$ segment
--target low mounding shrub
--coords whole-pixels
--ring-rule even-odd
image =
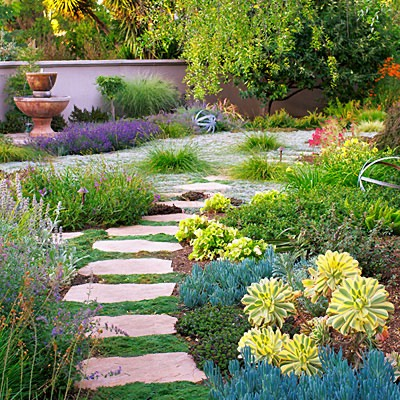
[[[176,326],[178,333],[185,337],[190,337],[192,345],[191,352],[201,369],[207,360],[213,360],[223,371],[227,370],[229,361],[238,357],[238,343],[243,334],[251,327],[241,308],[232,306],[213,306],[207,305],[194,311],[190,311],[184,314],[179,320]]]
[[[271,276],[273,266],[275,262],[275,254],[271,246],[266,251],[263,258],[257,261],[250,259],[246,259],[241,262],[236,264],[228,261],[214,261],[206,265],[203,270],[199,265],[194,265],[192,272],[180,286],[180,296],[186,307],[193,308],[198,307],[210,303],[213,305],[223,305],[225,306],[239,304],[241,299],[246,292],[246,287],[258,281],[262,278]]]
[[[169,112],[176,108],[179,104],[180,94],[176,87],[171,83],[156,76],[143,76],[127,81],[123,88],[117,92],[114,100],[116,113],[118,115],[127,118],[139,118],[150,115],[159,113],[160,111]]]
[[[98,123],[107,122],[110,118],[108,113],[101,110],[100,108],[92,106],[90,111],[84,108],[83,111],[75,105],[68,119],[70,123],[80,123],[85,122]]]
[[[67,303],[62,301],[62,290],[70,281],[76,272],[75,266],[77,261],[74,250],[66,244],[55,239],[54,231],[57,226],[57,222],[50,217],[43,200],[39,202],[23,198],[18,182],[15,187],[9,180],[2,180],[0,184],[0,320],[0,399],[34,399],[67,398],[72,389],[72,383],[78,379],[78,371],[73,367],[89,356],[88,334],[92,328],[90,321],[94,314],[83,303],[80,311],[72,314],[68,310]]]
[[[337,354],[330,350],[320,351],[323,373],[319,376],[303,376],[299,379],[295,374],[286,375],[281,372],[279,368],[271,365],[266,360],[255,364],[248,348],[244,353],[244,364],[242,368],[238,360],[231,361],[229,365],[230,379],[223,379],[220,369],[210,362],[206,363],[204,370],[208,378],[211,389],[210,398],[214,400],[228,400],[251,399],[258,400],[271,399],[294,400],[325,399],[339,400],[344,398],[361,400],[376,399],[395,400],[400,398],[400,388],[394,381],[394,374],[392,366],[386,361],[383,352],[374,350],[364,355],[362,366],[359,370],[354,370],[342,356],[341,351]]]
[[[106,227],[125,224],[126,225],[133,224],[146,214],[154,199],[152,188],[131,170],[118,165],[109,165],[101,162],[96,164],[80,165],[57,170],[53,167],[43,167],[31,168],[23,172],[22,185],[24,193],[32,197],[43,198],[44,203],[49,205],[51,210],[56,209],[59,202],[61,202],[62,208],[60,212],[60,217],[64,230],[76,230],[88,227]]]
[[[109,122],[97,124],[93,123],[71,124],[54,138],[45,138],[37,139],[36,143],[38,147],[56,155],[83,154],[93,154],[114,151],[127,148],[132,147],[150,139],[159,133],[159,128],[155,125],[149,122],[143,121],[130,121],[120,120],[115,122]]]

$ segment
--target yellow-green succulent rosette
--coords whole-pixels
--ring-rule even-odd
[[[311,279],[304,279],[302,282],[305,288],[304,292],[304,296],[309,297],[314,304],[321,295],[327,296],[340,285],[343,279],[356,277],[361,275],[361,272],[358,261],[351,257],[349,253],[345,252],[341,253],[328,250],[324,255],[319,255],[316,261],[317,269],[309,268]]]
[[[284,343],[282,352],[280,353],[281,361],[280,367],[283,373],[289,374],[293,373],[298,376],[303,374],[310,375],[314,375],[320,373],[322,369],[322,367],[318,352],[318,348],[311,338],[303,334],[295,334],[292,340],[290,340]]]
[[[249,316],[249,321],[253,326],[260,327],[271,325],[276,325],[281,328],[285,319],[291,314],[295,314],[296,311],[293,302],[295,298],[296,294],[290,286],[286,284],[281,280],[273,278],[265,278],[257,283],[254,283],[247,288],[248,293],[242,298],[242,302],[245,306],[244,310]]]
[[[241,354],[245,347],[249,347],[256,361],[266,360],[270,364],[277,366],[280,364],[280,353],[283,347],[283,344],[289,340],[289,336],[286,334],[282,334],[279,329],[274,330],[270,327],[265,328],[253,328],[245,333],[240,340],[238,344],[238,350]]]
[[[380,283],[376,279],[360,277],[345,279],[339,288],[334,291],[327,311],[328,319],[327,324],[345,335],[358,332],[375,333],[379,327],[384,327],[390,315],[394,310],[393,304],[388,301],[388,293]]]

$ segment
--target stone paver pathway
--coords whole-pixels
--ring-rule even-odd
[[[106,275],[115,274],[122,275],[145,274],[164,274],[173,272],[171,260],[167,260],[152,258],[145,258],[143,259],[119,259],[107,260],[92,262],[79,270],[79,274],[84,276],[99,275]]]
[[[197,368],[193,359],[189,354],[182,352],[148,354],[134,357],[113,357],[91,358],[83,362],[82,370],[87,378],[77,383],[78,388],[95,390],[100,387],[113,387],[135,382],[150,383],[161,383],[182,381],[199,382],[206,378],[204,373]],[[65,296],[64,301],[84,302],[94,300],[100,303],[112,303],[150,299],[154,299],[160,296],[171,296],[176,283],[140,284],[113,284],[89,283],[81,285],[72,286]],[[92,335],[100,339],[121,336],[135,337],[153,335],[168,335],[176,333],[175,326],[177,318],[167,315],[122,315],[118,316],[102,316],[96,317]],[[132,258],[130,259],[117,259],[92,262],[82,268],[78,273],[84,276],[97,275],[166,274],[172,272],[171,261],[155,258]],[[159,242],[143,240],[102,240],[94,243],[93,248],[106,252],[136,253],[141,251],[152,252],[169,252],[178,250],[182,248],[179,243]],[[162,233],[172,234],[178,230],[176,226],[136,226],[108,229],[109,236],[126,236],[138,234],[142,235]],[[171,214],[145,217],[144,220],[160,222],[169,221],[178,221],[191,217],[191,214]]]
[[[106,252],[117,252],[134,253],[143,251],[150,252],[160,252],[162,251],[171,252],[183,249],[181,245],[177,243],[161,242],[156,242],[145,240],[105,240],[94,243],[93,248]]]

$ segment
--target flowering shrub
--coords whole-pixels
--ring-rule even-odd
[[[36,139],[36,145],[41,149],[46,150],[55,155],[84,154],[91,154],[109,152],[132,147],[149,140],[160,132],[159,128],[154,124],[150,122],[138,120],[131,121],[123,120],[113,122],[97,123],[75,123],[71,124],[54,138],[44,138]]]
[[[326,122],[322,128],[316,128],[315,132],[312,134],[312,138],[308,142],[311,147],[317,146],[321,146],[323,148],[328,147],[334,145],[338,146],[343,143],[346,130],[339,122],[337,119],[326,120]]]
[[[389,108],[400,99],[400,63],[395,62],[395,61],[392,57],[388,57],[384,62],[382,66],[378,71],[379,77],[375,80],[376,84],[374,90],[371,94],[372,97],[379,106],[386,110]]]
[[[61,301],[61,290],[74,274],[74,267],[76,260],[73,249],[54,239],[53,231],[57,224],[51,219],[42,199],[38,202],[23,197],[19,182],[4,181],[0,182],[0,339],[0,398],[9,398],[30,399],[33,393],[36,398],[67,398],[72,382],[78,378],[78,374],[73,367],[88,356],[89,345],[87,336],[91,330],[90,319],[95,314],[82,304],[81,311],[72,314],[68,310],[65,302]]]
[[[64,229],[75,230],[90,226],[99,226],[103,227],[135,223],[147,212],[153,202],[154,196],[152,189],[144,180],[128,167],[123,167],[119,165],[111,165],[96,162],[91,164],[79,165],[58,170],[53,167],[40,167],[30,168],[24,171],[21,184],[25,195],[43,198],[44,203],[49,205],[51,210],[55,210],[61,200],[60,218]]]

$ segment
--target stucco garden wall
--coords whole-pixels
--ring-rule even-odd
[[[80,60],[76,61],[43,61],[38,63],[44,71],[58,73],[57,81],[52,91],[52,96],[71,96],[71,101],[63,114],[67,118],[75,105],[81,109],[95,107],[103,107],[102,99],[96,87],[95,81],[98,75],[117,75],[128,78],[140,75],[149,75],[154,74],[174,82],[181,93],[185,93],[186,87],[183,82],[186,66],[185,62],[177,60],[117,60],[87,61]],[[321,91],[307,91],[294,96],[286,102],[274,102],[273,111],[284,107],[291,115],[300,116],[306,114],[308,110],[312,110],[321,104]],[[237,104],[242,114],[252,117],[263,113],[263,106],[256,99],[241,99],[238,90],[231,85],[223,85],[223,91],[217,96],[222,99],[227,97],[233,104]],[[8,77],[14,73],[20,62],[0,62],[0,119],[3,119],[6,109],[4,87]],[[216,96],[210,96],[206,101],[211,102],[215,100]]]

